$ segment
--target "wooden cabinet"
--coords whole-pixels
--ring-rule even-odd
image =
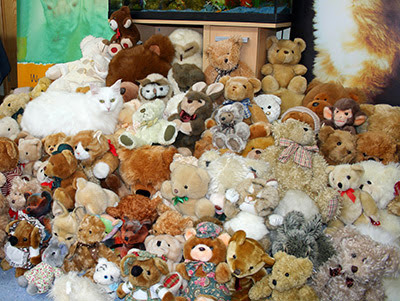
[[[138,28],[142,35],[142,40],[146,40],[151,35],[157,33],[168,35],[177,28],[182,27],[190,28],[198,31],[203,34],[203,54],[209,44],[217,40],[224,39],[236,34],[240,35],[244,41],[241,51],[241,60],[247,64],[254,71],[258,78],[262,78],[260,70],[267,60],[266,41],[267,37],[271,35],[275,35],[277,31],[290,27],[290,23],[252,23],[242,22],[192,21],[170,20],[134,20],[137,24]],[[203,71],[207,66],[207,59],[203,55]]]

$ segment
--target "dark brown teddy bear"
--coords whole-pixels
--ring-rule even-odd
[[[135,83],[139,80],[146,78],[150,73],[158,73],[166,77],[171,66],[171,63],[174,57],[175,50],[169,38],[160,34],[157,34],[152,36],[141,45],[138,45],[134,47],[121,50],[113,57],[109,64],[108,74],[106,80],[106,85],[110,86],[116,82],[119,79],[130,82]]]

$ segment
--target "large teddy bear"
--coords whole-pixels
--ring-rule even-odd
[[[56,91],[76,92],[77,87],[82,87],[89,86],[89,84],[97,84],[103,86],[105,85],[105,81],[108,71],[108,67],[111,57],[106,51],[106,47],[103,43],[103,38],[98,38],[90,35],[81,40],[80,46],[83,57],[78,60],[66,63],[57,64],[49,68],[46,72],[46,77],[54,81],[50,85],[47,90],[51,91],[58,90]]]
[[[163,145],[168,145],[173,143],[178,133],[175,123],[163,119],[163,112],[165,107],[164,103],[161,99],[157,99],[151,102],[143,103],[132,116],[133,130],[126,131],[119,136],[119,144],[129,149],[145,145],[149,145],[157,143]]]
[[[315,134],[309,124],[295,119],[289,119],[282,123],[274,123],[272,126],[272,131],[275,141],[275,145],[266,148],[261,156],[262,159],[270,164],[272,173],[271,178],[275,178],[279,184],[279,191],[281,199],[288,190],[299,190],[304,192],[315,202],[321,213],[323,220],[328,221],[337,215],[338,203],[339,194],[332,188],[328,187],[328,174],[326,170],[328,165],[322,155],[318,153]]]

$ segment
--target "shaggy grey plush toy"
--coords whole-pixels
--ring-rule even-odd
[[[302,213],[298,211],[290,211],[285,217],[282,225],[280,225],[271,235],[272,247],[272,255],[279,251],[283,251],[293,256],[304,258],[308,257],[313,262],[314,269],[318,269],[321,264],[328,260],[331,256],[335,254],[335,249],[327,236],[323,232],[323,228],[321,218],[319,214],[314,216],[311,220],[307,221]]]

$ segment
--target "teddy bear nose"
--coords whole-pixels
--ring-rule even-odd
[[[161,246],[161,241],[157,241],[156,245],[159,247]]]
[[[18,238],[14,236],[10,236],[9,239],[10,244],[13,246],[15,246],[18,242]]]
[[[142,113],[144,113],[146,110],[144,108],[139,111]]]
[[[205,252],[205,248],[203,247],[199,247],[199,251],[203,252],[204,250]]]
[[[285,50],[284,53],[285,54],[289,54],[289,51]]]
[[[361,189],[362,190],[364,185],[362,183],[359,187],[359,189]]]
[[[352,272],[355,273],[358,271],[358,267],[356,266],[352,266],[351,269]]]
[[[277,282],[274,278],[272,281],[272,283],[275,287],[277,283]]]
[[[226,57],[224,61],[225,63],[229,63],[227,62],[229,61]]]
[[[234,272],[234,274],[239,275],[240,275],[241,271],[240,269],[235,269]]]
[[[341,182],[340,182],[337,184],[339,188],[342,188],[343,186]]]
[[[318,102],[314,102],[312,105],[314,107],[316,107],[320,104]]]
[[[143,269],[139,266],[133,266],[131,270],[131,275],[135,277],[138,277],[143,271]]]
[[[261,151],[260,150],[256,150],[255,153],[257,154],[261,154]]]
[[[353,153],[349,150],[346,152],[349,154]]]
[[[221,119],[222,121],[226,121],[224,120],[227,118],[223,117]]]
[[[178,189],[174,189],[174,193],[177,194],[179,192]]]

